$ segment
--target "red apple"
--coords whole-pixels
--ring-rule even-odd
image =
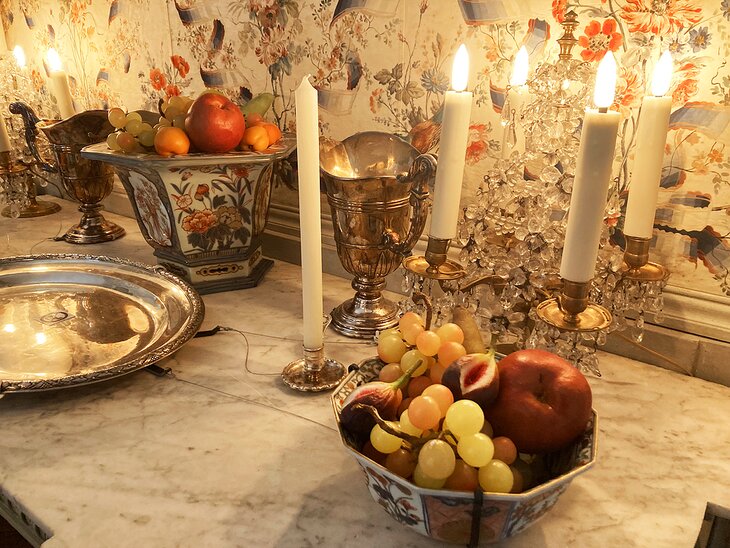
[[[241,142],[245,129],[245,122],[244,117],[237,105],[222,95],[214,93],[207,93],[198,97],[191,106],[185,121],[185,128],[189,138],[195,147],[201,151],[211,153],[222,153],[232,150]]]
[[[495,436],[506,436],[514,442],[521,453],[545,453],[559,450],[566,446],[584,431],[591,416],[592,396],[590,387],[583,374],[567,361],[556,355],[546,351],[529,349],[513,352],[498,363],[500,387],[497,399],[485,411],[485,417],[493,427]]]

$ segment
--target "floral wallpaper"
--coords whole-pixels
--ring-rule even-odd
[[[529,49],[531,66],[556,59],[565,11],[574,9],[580,17],[574,56],[594,65],[609,51],[614,52],[620,65],[615,107],[623,116],[619,141],[621,161],[617,168],[618,219],[611,219],[619,236],[628,187],[638,110],[654,62],[663,49],[671,50],[676,64],[672,86],[673,114],[665,154],[652,253],[672,271],[671,284],[720,296],[730,294],[730,149],[730,69],[725,61],[730,55],[730,0],[425,0],[0,0],[0,11],[9,47],[22,44],[29,60],[32,85],[42,89],[47,83],[43,57],[50,46],[57,48],[72,79],[73,94],[79,108],[120,105],[129,109],[154,108],[160,98],[178,94],[195,95],[207,87],[219,88],[239,103],[264,90],[275,95],[271,116],[283,129],[294,130],[294,91],[304,75],[311,74],[319,91],[322,133],[339,139],[359,131],[375,129],[401,133],[422,151],[437,149],[444,93],[448,89],[451,63],[458,44],[465,42],[471,54],[471,88],[475,94],[468,148],[464,203],[468,202],[495,158],[499,158],[503,134],[500,122],[501,103],[515,53],[524,43]],[[292,189],[278,188],[274,200],[296,200]]]

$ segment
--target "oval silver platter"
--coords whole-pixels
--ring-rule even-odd
[[[70,254],[19,256],[0,259],[0,394],[58,389],[97,382],[129,373],[152,364],[174,352],[196,334],[203,320],[204,306],[199,294],[184,281],[163,269],[118,258]]]

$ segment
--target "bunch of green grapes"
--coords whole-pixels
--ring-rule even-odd
[[[366,455],[374,458],[392,472],[424,488],[469,491],[477,489],[494,493],[520,493],[524,486],[524,462],[518,460],[518,452],[513,442],[505,437],[492,437],[492,430],[479,405],[470,400],[453,401],[453,396],[445,385],[433,384],[425,389],[422,395],[414,399],[409,408],[401,413],[399,421],[393,421],[388,424],[394,430],[423,439],[425,443],[411,443],[377,425],[372,429]]]
[[[107,145],[111,150],[131,153],[153,148],[156,134],[161,127],[172,126],[184,129],[185,118],[193,102],[192,98],[180,96],[174,96],[163,101],[159,107],[163,115],[159,117],[158,123],[153,126],[142,120],[142,116],[137,112],[126,113],[123,109],[116,107],[108,110],[108,120],[116,131],[110,134],[107,139]]]
[[[440,383],[444,370],[452,363],[466,354],[463,329],[453,323],[447,323],[434,330],[425,329],[423,319],[415,312],[409,312],[400,318],[398,327],[381,332],[378,339],[378,357],[387,364],[380,370],[379,381],[393,382],[420,360],[423,365],[416,370],[404,390],[404,397],[398,412],[399,420],[391,422],[388,426],[402,433],[419,438],[421,443],[411,443],[389,432],[377,425],[372,429],[370,439],[363,452],[393,472],[425,488],[473,491],[479,487],[484,491],[500,493],[520,492],[524,486],[523,476],[524,462],[519,461],[517,449],[512,441],[505,437],[493,437],[493,431],[480,406],[472,400],[455,400],[449,388]]]

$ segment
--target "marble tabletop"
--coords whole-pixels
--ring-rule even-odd
[[[360,467],[342,448],[327,394],[300,394],[289,390],[279,378],[285,364],[301,356],[301,311],[299,267],[278,261],[258,288],[204,296],[206,311],[203,329],[219,325],[242,330],[192,340],[164,363],[173,374],[158,378],[145,371],[95,385],[48,393],[8,395],[0,399],[0,496],[10,501],[49,538],[44,547],[180,546],[251,547],[349,546],[438,546],[395,522],[369,496]],[[595,467],[575,480],[548,515],[506,544],[510,546],[693,546],[708,501],[730,508],[730,389],[617,356],[601,354],[602,379],[590,378],[599,420],[598,458]],[[0,255],[71,252],[117,255],[155,263],[133,220],[111,215],[129,234],[117,242],[81,247],[47,239],[71,224],[78,215],[67,201],[62,213],[40,219],[0,219]],[[374,346],[326,332],[326,354],[347,364],[374,355]],[[325,310],[331,309],[351,293],[348,280],[325,275]]]

